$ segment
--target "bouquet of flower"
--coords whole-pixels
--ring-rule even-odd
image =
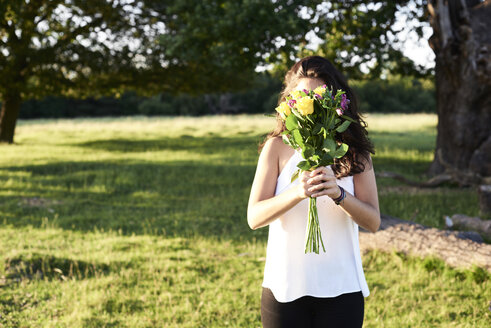
[[[324,85],[313,90],[294,91],[281,103],[276,108],[285,123],[286,129],[282,134],[283,142],[295,149],[301,149],[301,153],[304,160],[297,164],[298,168],[291,178],[292,183],[302,171],[308,171],[320,166],[326,166],[334,163],[334,158],[340,158],[345,155],[348,149],[348,145],[344,143],[337,144],[335,134],[344,132],[352,122],[356,122],[351,117],[344,115],[350,101],[343,90],[337,90],[336,95]],[[325,253],[325,249],[322,239],[318,217],[315,197],[309,197],[309,203],[308,220],[306,232],[305,253],[310,252],[319,253],[319,242]]]

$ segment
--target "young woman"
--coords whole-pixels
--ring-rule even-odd
[[[279,102],[283,101],[288,94],[295,90],[312,89],[325,84],[332,88],[344,90],[350,102],[349,107],[345,114],[356,120],[358,124],[352,123],[346,131],[337,136],[338,141],[349,144],[349,152],[330,167],[319,167],[312,171],[305,171],[291,184],[291,177],[302,157],[300,152],[283,143],[281,133],[286,128],[278,115],[278,127],[269,134],[259,149],[260,155],[250,195],[247,214],[249,225],[253,230],[270,225],[261,301],[261,318],[263,327],[362,327],[364,314],[364,299],[369,293],[362,266],[358,241],[358,226],[375,233],[381,225],[376,184],[370,153],[374,153],[373,146],[367,136],[366,123],[359,117],[356,98],[342,74],[326,59],[318,56],[302,58],[287,72]],[[305,231],[307,225],[308,197],[317,197],[317,206],[325,253],[321,249],[319,254],[304,253]],[[340,201],[341,187],[345,190],[345,198]],[[332,199],[338,200],[338,206]]]

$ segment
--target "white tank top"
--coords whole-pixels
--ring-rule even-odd
[[[280,302],[289,302],[306,295],[318,297],[334,297],[344,293],[362,291],[364,298],[370,294],[363,271],[359,247],[358,226],[348,215],[327,196],[317,197],[317,206],[322,236],[326,252],[320,247],[319,254],[311,253],[304,254],[305,240],[305,234],[308,216],[308,198],[301,201],[296,205],[277,219],[270,223],[263,283],[263,287],[270,288],[276,299]],[[296,165],[303,159],[297,149],[277,178],[275,196],[300,183],[298,178],[291,184],[291,175],[297,169]],[[337,183],[354,196],[353,176],[337,179]]]

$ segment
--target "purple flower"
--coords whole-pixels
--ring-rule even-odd
[[[306,94],[308,95],[309,93],[310,92],[306,89],[301,90]]]
[[[345,94],[342,94],[341,106],[343,110],[346,110],[348,106],[348,105],[350,102],[349,98],[348,100]]]
[[[321,99],[324,97],[320,96],[322,95],[316,94],[313,96],[316,97],[317,99]]]
[[[293,108],[296,103],[296,100],[292,99],[291,98],[288,102],[288,105]]]
[[[341,108],[337,108],[336,111],[339,116],[343,115],[344,113],[344,112]]]

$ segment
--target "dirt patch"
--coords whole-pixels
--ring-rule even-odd
[[[461,231],[441,230],[436,228],[424,226],[414,222],[391,217],[386,215],[382,215],[382,222],[379,230],[375,233],[368,232],[360,227],[360,249],[362,254],[371,249],[378,249],[390,252],[395,250],[409,255],[413,255],[423,257],[432,255],[440,258],[453,267],[459,267],[470,268],[474,264],[491,272],[491,245],[484,243],[477,233],[466,231]]]
[[[19,203],[17,204],[30,207],[48,207],[50,206],[62,204],[62,202],[58,200],[55,200],[38,197],[22,197]]]

